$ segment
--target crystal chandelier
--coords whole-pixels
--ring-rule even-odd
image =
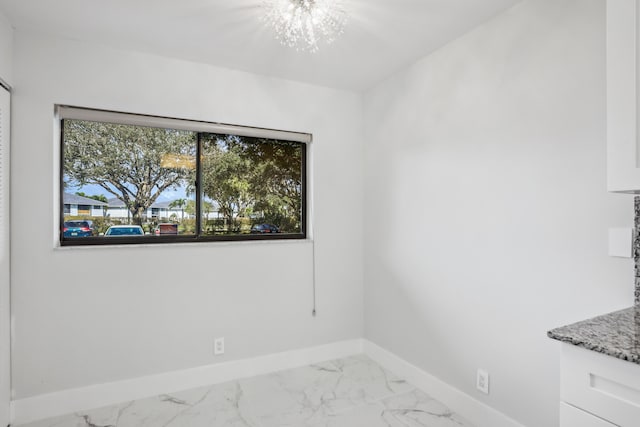
[[[300,51],[316,52],[319,48],[318,43],[328,44],[333,42],[337,37],[343,33],[346,20],[346,15],[341,0],[263,0],[266,11],[265,19],[275,30],[276,36],[282,44]]]

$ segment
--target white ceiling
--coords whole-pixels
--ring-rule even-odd
[[[343,0],[350,17],[344,34],[332,45],[323,45],[317,53],[299,52],[280,45],[262,19],[262,0],[0,0],[0,9],[18,31],[33,31],[122,48],[174,57],[336,88],[363,90],[465,33],[520,0]]]

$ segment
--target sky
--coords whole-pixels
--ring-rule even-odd
[[[77,187],[67,186],[65,192],[74,194],[77,192],[82,192],[89,196],[98,195],[104,195],[108,200],[116,196],[108,192],[103,188],[98,185],[88,184],[90,185],[79,186]],[[175,189],[167,189],[159,196],[156,202],[170,202],[179,199],[193,199],[193,196],[187,197],[185,188],[181,187]]]

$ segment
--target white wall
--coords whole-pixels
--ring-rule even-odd
[[[60,390],[322,344],[363,336],[362,209],[362,98],[357,94],[279,80],[194,63],[16,32],[15,69],[12,226],[13,312],[15,317],[14,386],[18,399]],[[59,154],[53,116],[55,103],[313,133],[312,176],[317,266],[318,318],[312,318],[312,243],[301,241],[104,248],[54,248]],[[213,337],[226,337],[226,355],[213,359]],[[29,209],[37,199],[42,209]]]
[[[12,84],[13,76],[12,64],[13,48],[13,29],[10,23],[4,15],[0,12],[0,79],[9,84]]]
[[[10,120],[10,101],[8,93],[0,86],[0,423],[7,424],[9,420],[10,380],[10,308],[9,297],[10,293],[9,230],[8,218],[9,210],[9,164],[10,152],[9,148]],[[13,34],[12,27],[4,15],[0,12],[0,81],[6,84],[12,84],[12,70],[13,60],[12,56]]]
[[[607,257],[607,227],[633,225],[632,197],[606,193],[605,156],[605,2],[601,0],[534,0],[524,2],[369,91],[365,97],[365,213],[365,283],[365,337],[528,426],[557,426],[559,391],[559,344],[545,337],[548,329],[633,304],[633,273],[631,260]],[[491,394],[487,397],[475,391],[475,372],[480,366],[491,373]]]

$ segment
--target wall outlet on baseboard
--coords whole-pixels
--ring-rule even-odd
[[[476,388],[480,391],[486,394],[489,394],[489,373],[486,371],[482,369],[478,369],[477,372]]]
[[[219,337],[221,338],[216,338],[214,341],[214,355],[220,355],[224,354],[225,348],[224,337]]]

